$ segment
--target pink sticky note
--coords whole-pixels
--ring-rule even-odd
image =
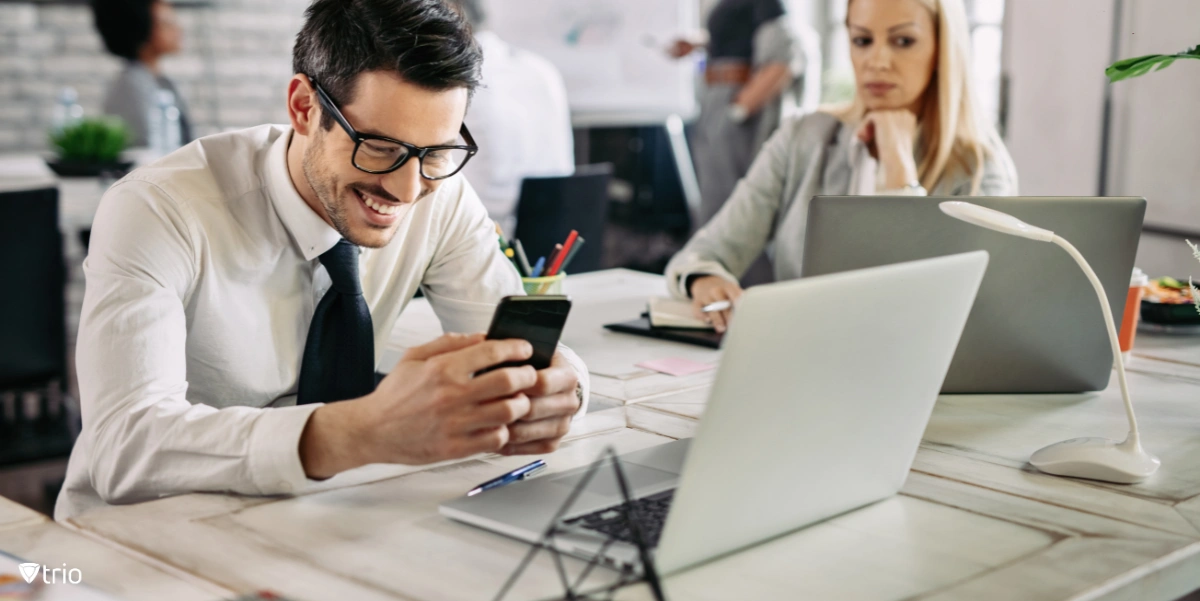
[[[683,358],[664,358],[642,362],[635,365],[638,367],[655,371],[674,376],[686,376],[716,368],[714,364],[703,363]]]

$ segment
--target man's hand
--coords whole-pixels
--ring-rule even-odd
[[[564,380],[555,368],[543,371],[557,374],[544,378],[531,367],[503,368],[474,377],[478,371],[504,362],[529,360],[533,348],[524,340],[487,341],[483,335],[446,335],[426,345],[410,349],[374,392],[363,398],[324,405],[313,413],[300,439],[301,462],[310,478],[326,478],[342,471],[370,463],[393,463],[418,465],[502,450],[510,441],[509,425],[531,413],[531,403],[526,390],[557,392]],[[549,409],[538,409],[543,418],[555,413]]]
[[[675,59],[683,58],[696,50],[700,45],[692,41],[681,39],[677,39],[668,47],[667,52],[668,56]]]
[[[527,454],[545,454],[557,450],[563,436],[568,432],[572,418],[579,409],[581,402],[577,394],[578,376],[560,352],[553,356],[551,367],[537,372],[537,380],[535,385],[523,391],[531,403],[529,413],[515,423],[508,426],[509,440],[500,452],[506,455]]]

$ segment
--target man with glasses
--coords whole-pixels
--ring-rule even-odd
[[[463,122],[482,57],[463,19],[439,0],[315,0],[294,47],[294,71],[286,96],[290,126],[265,126],[203,138],[116,183],[100,205],[84,270],[87,284],[77,350],[83,426],[55,512],[58,520],[113,503],[131,503],[179,493],[208,491],[263,495],[296,493],[308,482],[371,463],[424,464],[486,452],[537,454],[552,452],[586,403],[587,371],[575,355],[561,348],[549,369],[507,368],[474,375],[493,365],[530,358],[531,348],[524,340],[485,341],[482,334],[500,297],[522,293],[519,276],[499,251],[494,227],[475,193],[458,173],[476,152],[503,152],[503,148],[478,149]],[[419,288],[426,294],[448,335],[409,351],[389,375],[376,382],[375,364],[401,311]]]

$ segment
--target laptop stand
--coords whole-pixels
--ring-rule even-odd
[[[546,551],[554,562],[563,590],[562,599],[572,601],[612,601],[617,591],[624,587],[641,583],[647,584],[657,601],[666,601],[650,547],[646,542],[643,523],[639,515],[636,505],[631,502],[630,489],[619,459],[614,448],[608,447],[592,465],[557,512],[553,520],[538,542],[533,545],[522,561],[500,590],[493,601],[503,601],[509,592],[539,552]],[[563,556],[554,543],[556,537],[579,532],[576,528],[565,523],[564,519],[598,470],[607,461],[611,462],[622,495],[623,503],[615,508],[626,522],[639,553],[640,566],[636,565],[620,568],[616,582],[601,587],[595,590],[585,591],[581,588],[598,565],[605,565],[605,553],[617,539],[607,536],[596,554],[588,558],[584,567],[573,581],[568,575]]]

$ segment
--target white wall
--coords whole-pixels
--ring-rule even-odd
[[[1115,2],[1121,1],[1120,57],[1173,53],[1200,43],[1200,3],[1196,0],[1008,0],[1005,59],[1010,85],[1007,141],[1019,171],[1022,195],[1088,195],[1100,193],[1101,139],[1105,91],[1112,93],[1111,132],[1106,194],[1142,196],[1148,199],[1147,225],[1200,234],[1200,61],[1179,61],[1167,71],[1109,85],[1102,71],[1110,63]]]
[[[1104,88],[1107,84],[1102,70],[1109,64],[1114,0],[1008,0],[1005,18],[1005,70],[1009,83],[1006,141],[1018,169],[1021,195],[1096,195],[1099,187]]]
[[[1122,2],[1119,57],[1177,52],[1200,43],[1200,3],[1196,0],[1008,0],[1005,37],[1005,69],[1009,82],[1007,142],[1019,172],[1022,195],[1094,195],[1100,193],[1101,143],[1105,91],[1113,95],[1106,194],[1142,196],[1148,199],[1147,226],[1200,235],[1200,61],[1179,61],[1166,71],[1111,85],[1102,73],[1112,58],[1112,31],[1116,2]],[[1153,276],[1170,275],[1177,277],[1200,273],[1180,235],[1145,234],[1140,243],[1136,264]]]
[[[1145,196],[1149,202],[1146,224],[1200,236],[1200,60],[1182,60],[1163,71],[1113,85],[1113,143],[1111,147],[1109,194]],[[1200,3],[1196,0],[1125,0],[1120,54],[1123,58],[1151,54],[1172,54],[1200,44]]]

